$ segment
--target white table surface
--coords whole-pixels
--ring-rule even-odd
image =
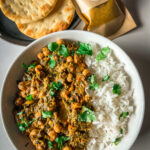
[[[115,44],[116,43],[125,50],[128,55],[130,56],[137,67],[141,76],[145,90],[146,110],[143,126],[138,138],[131,149],[132,150],[150,150],[150,0],[124,0],[128,8],[136,21],[137,25],[138,23],[138,28],[130,32],[125,35],[114,40]],[[12,63],[21,52],[23,51],[24,47],[7,42],[2,39],[0,39],[0,94],[2,93],[1,92],[3,81]],[[0,120],[0,150],[13,150],[11,144],[8,140],[3,129],[3,127],[1,121],[1,117]],[[136,129],[136,124],[135,127]]]

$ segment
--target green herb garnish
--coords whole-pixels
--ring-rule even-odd
[[[126,118],[129,114],[129,112],[122,112],[119,117],[119,121],[121,117]]]
[[[90,55],[91,57],[92,53],[92,49],[90,44],[83,43],[79,43],[79,47],[77,51],[77,54],[80,55]]]
[[[53,143],[50,141],[48,141],[48,148],[53,148]]]
[[[55,141],[58,145],[58,148],[61,149],[63,148],[63,143],[70,140],[70,137],[62,136],[58,137],[57,137]]]
[[[23,63],[22,62],[22,66],[24,69],[28,69],[28,65],[27,65]]]
[[[36,64],[30,64],[28,67],[28,69],[31,68],[35,68]]]
[[[51,86],[49,83],[48,86],[50,89],[50,93],[51,97],[53,97],[57,94],[54,93],[58,90],[61,90],[63,88],[63,84],[59,81],[60,82],[52,82]]]
[[[52,55],[49,56],[50,58],[49,64],[50,68],[54,68],[56,64],[55,60],[54,60]]]
[[[18,123],[17,124],[18,126],[20,131],[23,131],[21,132],[25,131],[25,124],[23,123],[24,124]]]
[[[34,119],[33,119],[27,123],[29,127],[35,120],[36,119]]]
[[[23,63],[22,66],[28,73],[30,68],[35,68],[36,64],[33,64],[27,65]]]
[[[82,122],[91,122],[96,120],[96,115],[95,117],[94,111],[91,110],[84,106],[81,108],[83,108],[83,112],[82,113],[78,115],[78,120]]]
[[[51,97],[55,97],[56,94],[55,93],[54,89],[50,89],[50,95]]]
[[[59,81],[60,82],[52,82],[52,87],[57,90],[61,90],[63,88],[63,84]]]
[[[32,95],[29,95],[24,99],[29,100],[33,100],[33,99]]]
[[[58,49],[59,45],[55,42],[52,42],[48,44],[48,49],[51,51],[56,51]]]
[[[107,56],[110,51],[110,48],[109,47],[106,47],[102,48],[96,58],[97,61],[102,60],[104,60]]]
[[[19,128],[20,131],[25,131],[25,128],[30,126],[34,121],[34,119],[28,122],[27,122],[22,118],[20,118],[23,123],[19,123],[19,121],[17,124]]]
[[[121,93],[121,86],[118,84],[114,84],[112,91],[115,95],[116,94],[120,95]]]
[[[120,134],[123,134],[123,130],[124,129],[120,128]]]
[[[117,146],[121,140],[121,138],[116,138],[114,142],[115,145]]]
[[[104,76],[102,80],[103,82],[109,80],[111,78],[109,77],[111,76],[108,75]]]
[[[24,113],[22,112],[18,112],[17,115],[22,115]]]
[[[52,112],[50,111],[43,111],[42,114],[42,118],[51,118],[52,116]]]
[[[19,117],[19,118],[21,121],[22,122],[26,124],[26,123],[23,118],[24,117]]]
[[[58,51],[59,55],[63,56],[64,57],[68,57],[69,55],[69,53],[67,47],[63,44],[61,44],[59,50]]]
[[[29,76],[27,76],[27,80],[31,80],[31,77]]]
[[[99,88],[99,84],[97,83],[95,83],[95,75],[92,75],[90,78],[90,86],[88,87],[92,90],[95,90]]]

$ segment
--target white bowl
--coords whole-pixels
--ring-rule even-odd
[[[128,134],[122,140],[119,145],[115,147],[115,150],[126,150],[130,149],[137,137],[141,128],[144,116],[145,101],[144,100],[144,93],[143,88],[139,74],[135,66],[131,60],[123,50],[114,43],[106,38],[103,37],[99,35],[93,33],[82,31],[73,31],[69,30],[71,31],[65,31],[53,33],[39,39],[27,46],[24,51],[15,61],[12,65],[5,80],[2,92],[1,105],[1,113],[4,127],[7,135],[11,142],[14,149],[25,150],[29,150],[33,149],[33,148],[32,144],[29,144],[28,147],[23,146],[29,141],[29,139],[22,135],[19,131],[14,118],[13,111],[14,105],[13,101],[16,95],[17,91],[17,80],[21,79],[23,72],[21,65],[23,62],[27,64],[28,64],[37,57],[36,56],[36,55],[39,50],[47,44],[52,41],[56,41],[58,39],[69,39],[77,41],[86,42],[86,43],[91,42],[99,43],[102,47],[107,46],[109,46],[114,52],[119,61],[125,64],[125,69],[131,79],[131,86],[134,90],[134,103],[136,108],[135,111],[130,120],[128,128]]]

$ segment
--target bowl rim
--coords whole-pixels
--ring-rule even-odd
[[[24,47],[23,51],[19,54],[10,66],[7,71],[3,81],[2,84],[1,96],[0,99],[1,99],[0,106],[0,117],[2,121],[2,127],[7,138],[11,144],[13,148],[13,149],[17,149],[16,145],[15,144],[11,139],[7,130],[6,127],[3,115],[3,110],[2,106],[3,100],[4,87],[6,83],[6,79],[7,79],[12,67],[19,58],[24,53],[33,46],[45,39],[50,38],[48,37],[53,37],[55,35],[64,34],[68,32],[68,33],[72,34],[77,32],[82,34],[87,34],[88,36],[92,35],[99,38],[103,39],[107,42],[112,44],[113,45],[123,53],[123,55],[127,55],[126,56],[130,62],[130,64],[134,67],[135,73],[136,73],[140,84],[141,90],[142,100],[141,100],[143,104],[142,113],[139,124],[140,124],[135,136],[130,143],[128,147],[129,147],[129,150],[132,147],[140,133],[144,119],[145,109],[145,97],[143,84],[138,70],[132,60],[124,50],[115,43],[109,39],[103,36],[92,32],[79,30],[65,30],[63,31],[55,32],[42,37],[34,41],[28,45],[29,46]]]

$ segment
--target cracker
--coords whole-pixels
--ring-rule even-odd
[[[26,35],[32,38],[37,39],[45,35],[50,33],[67,29],[68,27],[71,23],[73,19],[75,11],[75,9],[71,1],[72,0],[58,0],[58,1],[53,11],[45,18],[35,22],[26,24],[17,23],[17,25],[20,31]]]
[[[57,2],[57,0],[0,0],[1,9],[6,17],[7,17],[13,21],[18,22],[24,23],[28,23],[39,20],[47,16],[54,8]]]

